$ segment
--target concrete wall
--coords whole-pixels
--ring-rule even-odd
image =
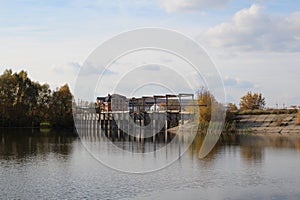
[[[296,136],[300,136],[300,125],[296,125],[296,120],[297,114],[265,114],[263,115],[240,115],[236,117],[237,127],[240,133],[241,132],[250,132],[253,134],[269,135]]]

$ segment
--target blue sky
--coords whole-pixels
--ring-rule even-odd
[[[79,67],[97,46],[118,33],[141,27],[157,27],[166,28],[178,31],[196,40],[206,49],[218,68],[224,81],[228,101],[238,103],[240,97],[249,90],[264,93],[268,106],[300,104],[300,93],[295,90],[295,86],[299,85],[300,63],[300,1],[288,0],[259,0],[255,1],[237,0],[213,0],[209,1],[199,0],[124,0],[112,1],[100,0],[38,1],[34,0],[6,1],[0,0],[0,72],[9,67],[16,71],[23,69],[27,70],[32,79],[42,82],[49,82],[53,89],[66,82],[73,87]]]

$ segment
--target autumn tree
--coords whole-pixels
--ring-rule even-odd
[[[12,124],[12,117],[13,119],[15,113],[14,108],[15,101],[16,95],[16,90],[17,80],[15,76],[13,76],[13,74],[12,70],[5,70],[3,74],[0,77],[0,105],[1,113],[0,117],[1,121],[1,126],[11,126]]]
[[[227,106],[228,110],[231,111],[237,111],[238,109],[236,105],[237,104],[232,103],[228,103]]]
[[[37,99],[37,112],[39,116],[44,120],[42,121],[48,122],[50,118],[49,111],[50,113],[50,104],[52,99],[50,86],[48,84],[44,84],[39,86],[39,95]]]
[[[215,115],[213,120],[215,121],[220,119],[216,119],[218,118],[222,119],[222,116],[224,112],[224,106],[216,100],[213,94],[209,91],[204,88],[202,88],[199,92],[198,90],[197,98],[197,102],[199,109],[199,123],[203,125],[206,124],[208,124],[212,119],[212,113],[220,113],[219,115]]]
[[[61,127],[68,128],[73,127],[72,103],[72,95],[69,88],[67,84],[64,85],[57,90],[53,92],[50,103],[50,121],[53,126],[57,127]]]
[[[233,129],[235,125],[234,123],[233,125],[235,117],[236,113],[236,112],[238,109],[236,105],[237,104],[232,103],[228,103],[227,105],[226,116],[225,120],[226,126],[226,128]]]
[[[22,127],[26,126],[28,127],[39,126],[41,122],[47,122],[51,121],[55,125],[72,126],[73,124],[71,106],[72,108],[72,95],[67,85],[63,86],[59,90],[52,93],[48,84],[44,84],[42,85],[37,82],[32,81],[28,76],[27,72],[23,71],[23,70],[18,73],[13,73],[12,70],[5,70],[3,74],[0,77],[0,127]]]
[[[248,110],[263,109],[265,105],[265,99],[262,95],[261,93],[255,93],[249,92],[244,96],[242,97],[239,105],[241,110]]]
[[[2,112],[0,117],[1,121],[1,126],[34,126],[40,118],[36,116],[35,110],[37,102],[36,100],[39,94],[39,84],[31,81],[25,71],[21,71],[18,73],[13,73],[12,70],[5,70],[3,74],[0,77],[0,97],[1,101],[0,104]]]
[[[197,101],[199,108],[199,122],[202,123],[208,123],[211,119],[211,110],[212,104],[215,100],[214,96],[207,90],[206,90],[202,88],[198,93],[197,95],[198,97],[198,103]]]
[[[30,80],[27,73],[27,72],[23,71],[23,70],[18,73],[13,74],[17,80],[17,85],[15,86],[16,92],[15,100],[14,103],[14,107],[17,111],[15,114],[16,120],[17,118],[20,124],[20,126],[24,125],[31,126],[35,126],[39,124],[39,118],[37,115],[37,100],[39,93],[39,89],[40,85]]]
[[[195,110],[197,115],[198,113],[199,125],[200,130],[204,130],[210,126],[208,125],[212,125],[211,128],[214,127],[218,128],[219,126],[223,124],[225,116],[225,107],[215,99],[214,95],[208,90],[204,88],[202,88],[199,92],[198,90],[197,99],[197,105],[195,105],[199,108]]]

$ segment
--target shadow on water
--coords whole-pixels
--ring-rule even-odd
[[[70,132],[60,131],[51,131],[46,133],[42,132],[38,129],[24,128],[17,128],[15,129],[0,129],[0,159],[11,160],[21,160],[29,157],[40,156],[45,156],[45,157],[51,153],[58,154],[63,156],[69,155],[72,151],[72,143],[76,140],[76,136],[72,135]]]
[[[78,138],[69,132],[61,131],[52,131],[45,133],[41,132],[37,129],[23,129],[0,129],[0,159],[21,159],[33,156],[46,156],[51,153],[58,154],[62,156],[72,154],[73,142],[78,139]],[[221,135],[220,139],[210,153],[206,156],[205,161],[212,161],[216,159],[216,156],[226,149],[230,150],[233,147],[238,147],[242,159],[249,163],[254,163],[259,162],[264,159],[265,148],[273,148],[277,149],[286,148],[298,150],[300,153],[300,137],[267,137],[244,135]],[[104,142],[109,141],[119,148],[131,152],[145,153],[155,151],[165,146],[173,141],[176,144],[181,145],[173,133],[168,133],[166,141],[165,133],[158,133],[154,141],[153,138],[148,138],[140,141],[125,134],[123,134],[119,137],[103,135],[102,137],[85,137],[80,139],[82,140],[92,142],[96,142],[100,145]],[[201,134],[197,134],[194,140],[188,149],[186,154],[193,159],[198,159],[198,155],[202,145],[205,136]]]

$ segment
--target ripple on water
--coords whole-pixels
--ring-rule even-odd
[[[161,170],[152,173],[142,174],[133,174],[121,173],[104,166],[90,156],[78,140],[67,141],[64,146],[61,142],[58,148],[54,147],[56,141],[49,140],[51,144],[45,143],[39,144],[35,151],[31,149],[20,158],[15,155],[7,157],[0,156],[0,183],[1,199],[119,199],[178,199],[182,198],[187,199],[222,199],[226,198],[231,199],[272,199],[300,199],[299,184],[300,170],[300,156],[293,148],[278,148],[259,147],[260,151],[250,149],[258,147],[252,146],[251,148],[240,145],[219,145],[208,158],[200,161],[197,157],[197,150],[188,150],[183,157],[171,165]],[[126,162],[126,157],[122,158]]]

